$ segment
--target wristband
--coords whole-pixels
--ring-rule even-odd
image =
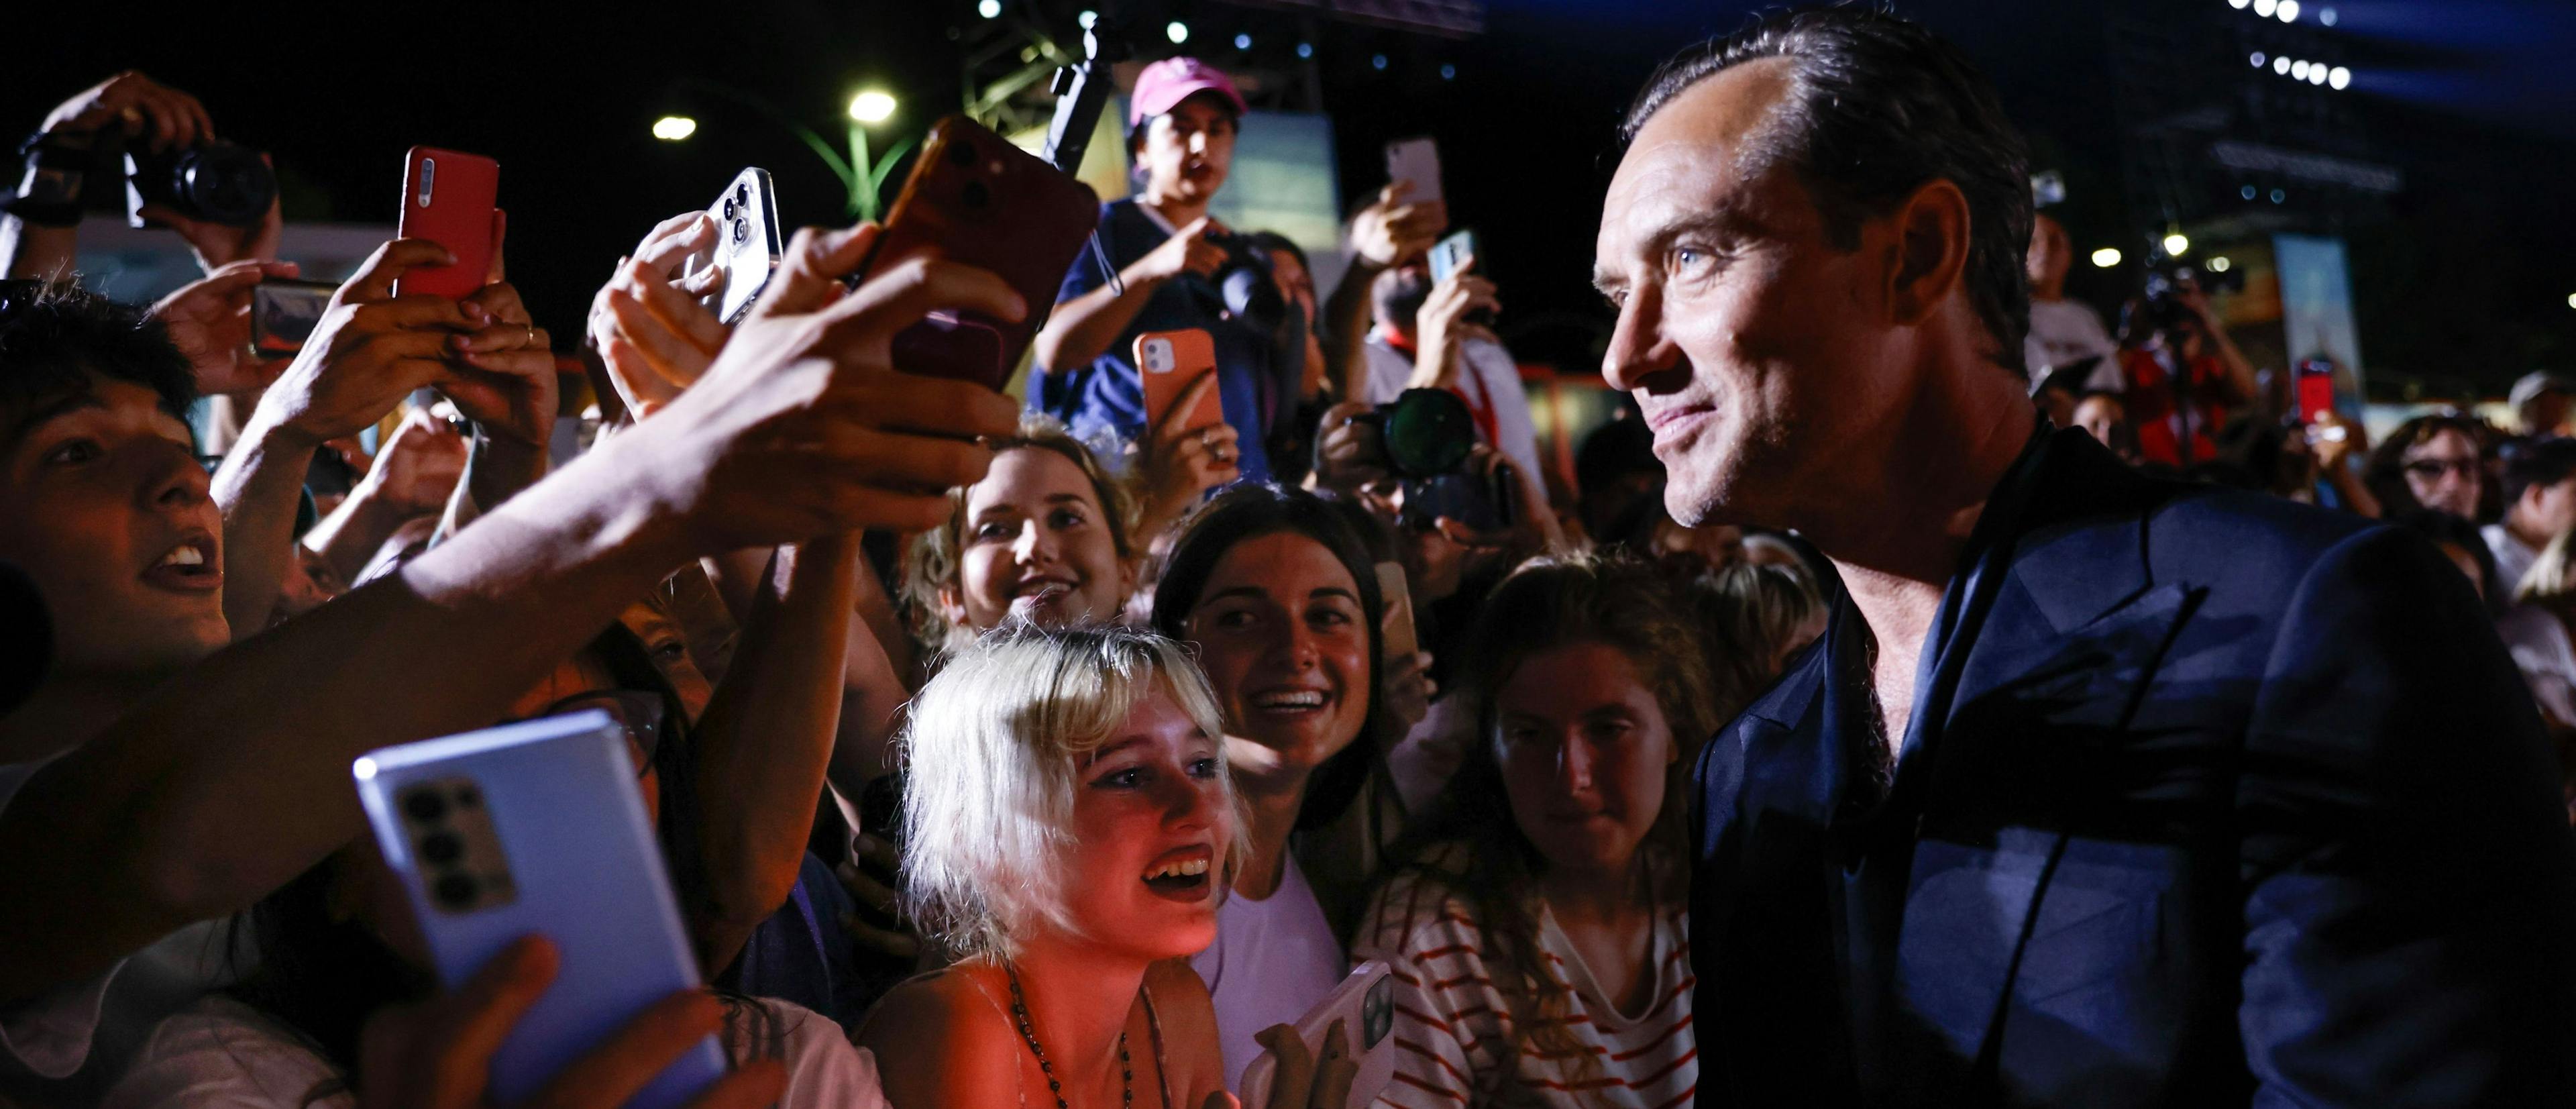
[[[86,134],[38,132],[19,145],[19,151],[26,159],[26,171],[15,196],[0,197],[0,209],[29,223],[49,227],[70,227],[80,222],[83,185],[90,163],[90,136]]]

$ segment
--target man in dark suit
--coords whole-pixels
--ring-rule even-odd
[[[1675,62],[1640,97],[1601,222],[1596,279],[1620,312],[1604,373],[1638,398],[1671,476],[1666,501],[1677,520],[1793,526],[1819,550],[1833,610],[1826,635],[1699,757],[1693,921],[1702,1105],[2576,1105],[2576,856],[2535,712],[2464,580],[2422,541],[2363,521],[2247,495],[2155,482],[2126,469],[2079,431],[2047,432],[2024,395],[2026,156],[1983,77],[1946,43],[1894,16],[1842,8],[1780,16]]]

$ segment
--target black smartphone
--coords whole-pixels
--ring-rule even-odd
[[[1423,478],[1408,478],[1402,482],[1404,498],[1400,515],[1402,524],[1419,529],[1431,529],[1439,518],[1449,518],[1480,532],[1492,532],[1512,527],[1511,498],[1505,484],[1510,478],[1510,471],[1499,467],[1490,474],[1456,471]]]
[[[253,351],[265,357],[280,357],[295,354],[316,329],[339,286],[329,282],[282,278],[266,278],[252,288],[251,323]]]

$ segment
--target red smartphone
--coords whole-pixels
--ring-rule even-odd
[[[2335,393],[2332,363],[2322,359],[2306,359],[2299,362],[2296,369],[2299,415],[2301,423],[2314,423],[2321,413],[2332,410],[2335,406]]]
[[[1029,312],[1012,324],[967,313],[940,313],[898,335],[892,346],[897,368],[912,373],[974,381],[1000,391],[1047,317],[1068,271],[1090,240],[1100,214],[1097,195],[1087,186],[961,115],[936,122],[860,274],[872,273],[884,263],[927,248],[944,257],[996,273],[1023,297]]]
[[[398,236],[426,239],[445,247],[457,260],[451,265],[410,269],[396,278],[395,295],[428,294],[456,299],[472,294],[484,285],[491,259],[493,222],[497,201],[497,162],[487,157],[427,147],[414,147],[407,153]]]
[[[1207,332],[1196,328],[1140,334],[1135,341],[1133,354],[1140,373],[1148,427],[1159,427],[1185,390],[1201,378],[1213,376],[1217,370],[1212,340]],[[1213,388],[1203,395],[1193,412],[1184,414],[1178,430],[1185,433],[1223,423],[1221,400]]]

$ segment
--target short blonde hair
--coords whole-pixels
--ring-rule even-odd
[[[1066,914],[1061,886],[1065,853],[1078,846],[1070,829],[1078,759],[1110,738],[1140,702],[1164,692],[1212,739],[1222,743],[1222,714],[1204,676],[1178,643],[1150,632],[1114,627],[1049,630],[1014,625],[992,632],[956,653],[915,699],[902,745],[906,764],[903,865],[906,909],[924,932],[956,957],[1011,958],[1017,934],[1040,920],[1075,935],[1084,929]],[[1221,873],[1231,877],[1244,847],[1239,802],[1220,752],[1218,763],[1229,854]]]
[[[938,527],[914,537],[903,558],[901,589],[918,642],[933,656],[961,648],[974,639],[977,630],[953,625],[942,608],[940,592],[944,588],[963,589],[961,575],[968,501],[973,485],[950,488],[948,518]],[[1117,555],[1123,561],[1134,560],[1135,499],[1125,480],[1109,472],[1095,451],[1049,415],[1024,414],[1017,436],[992,443],[995,454],[1014,449],[1050,450],[1072,462],[1089,481],[1105,515]]]

